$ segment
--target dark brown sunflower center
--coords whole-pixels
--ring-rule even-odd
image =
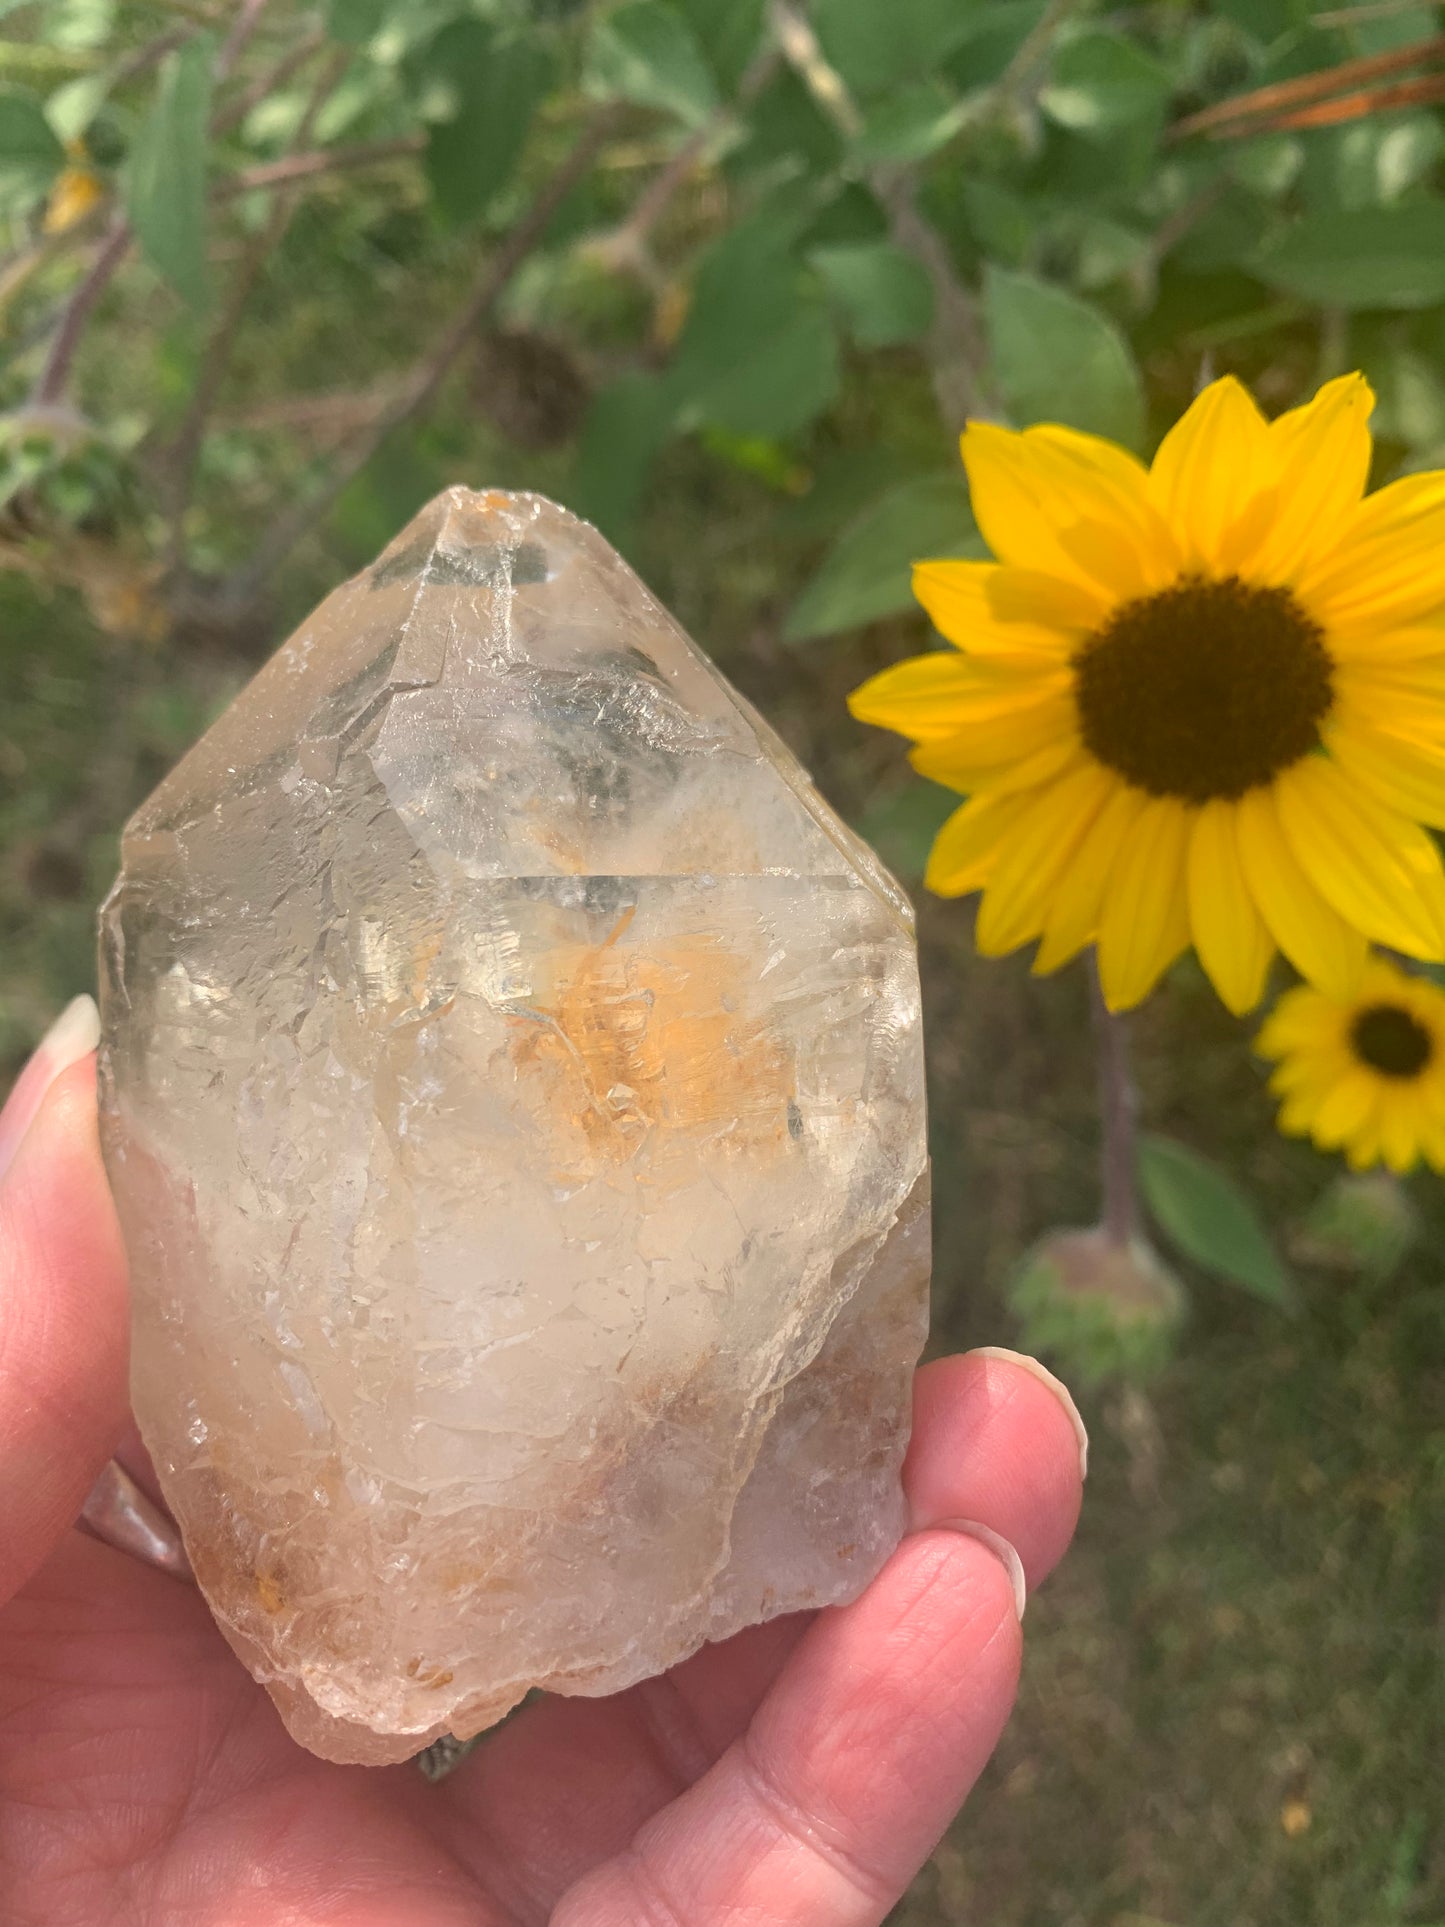
[[[1434,1049],[1431,1033],[1412,1013],[1397,1005],[1379,1004],[1363,1008],[1354,1019],[1350,1033],[1353,1050],[1362,1062],[1386,1077],[1405,1080],[1419,1075],[1430,1062]]]
[[[1215,798],[1233,799],[1270,780],[1315,748],[1332,700],[1332,666],[1321,631],[1286,588],[1248,586],[1237,578],[1185,577],[1168,589],[1121,605],[1105,625],[1086,640],[1073,659],[1083,741],[1098,760],[1147,793],[1200,803]]]

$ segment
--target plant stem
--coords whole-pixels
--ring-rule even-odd
[[[167,549],[167,571],[175,570],[183,560],[185,516],[191,497],[196,464],[206,424],[230,362],[232,345],[248,301],[266,265],[284,235],[297,205],[295,193],[278,190],[268,218],[244,249],[223,311],[209,339],[188,409],[171,448],[166,492],[169,498],[170,526]],[[317,119],[345,68],[347,55],[341,50],[327,63],[312,90],[296,133],[297,146],[303,146],[311,137]]]
[[[229,76],[257,25],[266,0],[242,0],[230,30],[216,58],[214,65],[214,78],[218,84]]]
[[[1098,1081],[1101,1127],[1102,1228],[1111,1243],[1125,1248],[1136,1235],[1138,1220],[1135,1173],[1136,1155],[1137,1095],[1130,1069],[1127,1021],[1121,1014],[1109,1011],[1104,999],[1096,965],[1091,964],[1089,973],[1092,1011],[1098,1055]]]
[[[325,35],[318,32],[304,38],[291,47],[266,71],[254,79],[250,85],[215,116],[211,130],[214,138],[224,135],[240,125],[259,102],[278,90],[302,66],[327,44]]]
[[[980,397],[987,358],[982,326],[974,296],[960,281],[945,243],[916,207],[912,169],[895,165],[865,168],[863,177],[888,214],[892,240],[925,268],[934,293],[934,313],[927,344],[927,357],[940,414],[952,432],[961,431],[969,417],[981,412]],[[864,128],[864,117],[841,75],[832,67],[805,12],[791,0],[773,0],[770,17],[773,35],[784,57],[846,141],[854,141]]]
[[[294,154],[256,165],[216,179],[211,189],[212,199],[226,201],[248,192],[278,188],[315,177],[352,169],[369,167],[423,153],[426,144],[424,135],[411,135],[380,141]]]
[[[90,268],[73,293],[61,317],[31,399],[33,405],[50,406],[62,399],[74,358],[92,311],[129,249],[133,237],[129,222],[117,215]],[[127,79],[147,69],[187,37],[183,30],[158,37],[122,66],[121,73]],[[284,63],[267,78],[269,85],[283,70],[288,72],[325,42],[320,36],[295,48]],[[235,31],[244,25],[245,32],[233,51],[238,51],[259,15],[262,0],[255,0],[243,10]],[[231,120],[223,115],[213,121],[211,132],[213,137],[249,111],[249,95]],[[237,193],[255,184],[243,175],[234,177]]]
[[[88,271],[70,298],[49,348],[45,363],[33,392],[32,402],[37,405],[53,405],[62,398],[72,363],[89,316],[127,250],[131,239],[130,225],[121,218],[112,227]]]
[[[736,99],[720,108],[674,152],[643,189],[626,218],[589,244],[594,257],[613,267],[628,270],[655,294],[662,292],[666,278],[651,253],[651,236],[678,192],[717,137],[727,127],[737,111],[753,102],[776,70],[780,56],[775,48],[766,47],[752,62],[738,84]]]

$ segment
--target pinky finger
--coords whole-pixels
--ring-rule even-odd
[[[995,1746],[1013,1701],[1021,1653],[1011,1576],[997,1555],[975,1538],[934,1530],[908,1539],[861,1600],[815,1621],[761,1705],[749,1729],[690,1790],[646,1824],[625,1853],[595,1870],[560,1900],[552,1927],[735,1927],[766,1920],[770,1927],[877,1927],[900,1897],[972,1786]]]

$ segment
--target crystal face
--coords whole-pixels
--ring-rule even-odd
[[[121,876],[102,913],[103,1142],[133,1264],[135,1413],[217,1622],[303,1744],[336,1761],[388,1762],[491,1724],[535,1686],[573,1695],[610,1693],[751,1622],[856,1595],[898,1541],[911,1371],[924,1335],[928,1256],[923,1080],[915,947],[907,902],[786,752],[594,530],[543,499],[454,489],[427,507],[372,567],[328,597],[128,824]]]

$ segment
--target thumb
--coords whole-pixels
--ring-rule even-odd
[[[56,1073],[55,1052],[46,1066],[47,1040],[15,1088],[33,1114],[0,1184],[0,1603],[17,1591],[75,1519],[88,1490],[110,1455],[126,1421],[128,1325],[125,1257],[98,1146],[93,1052]],[[36,1084],[48,1067],[51,1079],[36,1104]]]

